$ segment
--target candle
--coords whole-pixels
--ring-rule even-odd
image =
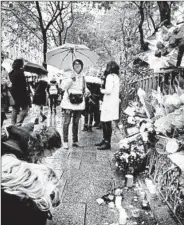
[[[126,178],[126,186],[130,188],[131,187],[133,186],[133,175],[127,175],[125,176]]]

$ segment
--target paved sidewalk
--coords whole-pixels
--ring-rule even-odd
[[[102,130],[98,130],[93,127],[93,132],[82,132],[82,120],[81,118],[79,129],[80,148],[71,148],[71,126],[69,133],[70,140],[69,143],[70,146],[69,150],[59,149],[50,155],[50,151],[48,151],[47,156],[41,161],[54,170],[60,181],[61,204],[52,211],[53,215],[54,225],[109,225],[117,223],[119,216],[117,210],[111,209],[106,205],[100,206],[97,204],[96,199],[106,194],[114,187],[123,186],[124,184],[124,180],[122,176],[118,176],[116,171],[115,164],[112,160],[114,154],[118,149],[118,142],[120,138],[118,134],[113,135],[112,140],[112,149],[110,150],[101,151],[97,150],[94,144],[102,139]],[[49,113],[47,108],[44,113],[47,115],[47,120],[43,124],[50,126],[56,127],[62,137],[62,114],[59,107],[58,107],[56,116]],[[123,207],[126,208],[132,205],[136,206],[135,202],[133,202],[134,192],[135,191],[131,190],[124,193]],[[143,220],[145,225],[151,225],[156,224],[154,217],[143,211],[141,213],[141,219],[140,223],[130,223],[141,225]],[[24,123],[33,122],[35,118],[35,113],[30,112]],[[11,123],[9,118],[6,123],[7,124]],[[137,207],[142,208],[139,204]]]
[[[101,225],[106,223],[110,224],[116,222],[118,219],[118,213],[115,211],[110,211],[107,206],[100,206],[96,203],[96,199],[103,196],[109,190],[114,186],[123,185],[124,181],[115,175],[114,169],[112,163],[113,151],[98,151],[94,145],[95,143],[99,141],[102,135],[102,131],[93,128],[94,132],[82,132],[82,122],[80,122],[80,128],[79,139],[81,148],[74,148],[70,147],[69,150],[59,149],[51,156],[46,157],[43,161],[46,165],[53,168],[60,180],[61,186],[61,194],[62,204],[53,211],[53,217],[56,225]],[[55,125],[60,133],[62,133],[62,118],[60,114],[55,119],[53,115],[52,118],[48,117],[48,125]],[[113,144],[114,152],[117,148],[117,144]]]

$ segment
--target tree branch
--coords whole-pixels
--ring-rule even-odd
[[[63,42],[65,43],[67,35],[69,29],[73,24],[74,20],[73,11],[73,6],[71,2],[71,17],[72,19],[70,24],[66,29],[66,30]]]
[[[26,6],[25,6],[25,4],[22,4],[22,2],[18,2],[18,4],[28,11],[26,11],[31,13],[33,17],[32,17],[36,22],[39,22],[37,21],[39,18],[35,13],[33,13],[33,11]],[[36,17],[36,19],[34,17]],[[36,20],[36,19],[38,19]],[[30,15],[31,16],[31,15]]]
[[[40,2],[36,1],[36,8],[38,12],[39,18],[40,27],[43,35],[44,31],[45,33],[44,25],[43,24],[43,20],[40,8],[39,3]]]
[[[33,33],[37,38],[43,42],[43,40],[36,34],[34,30],[30,27],[22,20],[18,17],[16,13],[15,14],[13,10],[10,10],[15,17],[29,30],[32,32],[30,33]]]
[[[51,19],[48,23],[45,29],[47,31],[50,26],[51,25],[56,21],[61,12],[61,9],[59,9],[59,11],[56,15],[57,10],[57,8],[52,18]],[[58,6],[59,6],[59,5],[58,4]]]
[[[58,44],[54,33],[52,29],[49,29],[49,30],[51,33],[54,40],[55,45],[58,46]]]
[[[135,2],[133,0],[132,3],[133,3],[139,8],[141,7]]]

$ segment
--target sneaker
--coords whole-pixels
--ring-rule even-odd
[[[65,149],[69,149],[68,142],[64,142],[63,145],[64,150]]]

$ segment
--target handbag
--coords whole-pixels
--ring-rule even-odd
[[[81,94],[77,94],[69,93],[71,94],[67,93],[69,94],[69,99],[72,104],[81,104],[83,102],[83,98],[85,90],[84,76],[83,78],[83,93]]]

